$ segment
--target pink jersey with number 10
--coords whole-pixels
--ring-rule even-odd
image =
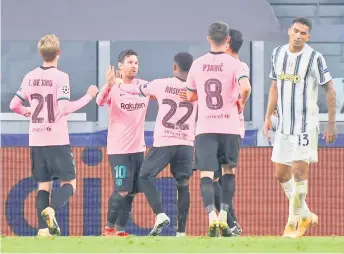
[[[121,86],[122,91],[130,93],[140,93],[146,96],[152,95],[156,97],[159,104],[159,108],[156,120],[154,134],[154,141],[153,146],[158,147],[178,145],[188,145],[193,146],[193,144],[195,133],[195,123],[197,103],[191,103],[187,101],[183,101],[179,96],[179,92],[183,89],[185,89],[185,83],[182,79],[174,78],[157,79],[145,84],[143,84],[139,87],[125,85]]]
[[[194,61],[187,78],[187,89],[198,93],[198,118],[196,130],[196,134],[213,133],[234,134],[241,135],[242,131],[238,109],[237,102],[240,92],[239,80],[244,77],[248,77],[247,69],[243,67],[242,62],[223,52],[210,52],[199,58]]]

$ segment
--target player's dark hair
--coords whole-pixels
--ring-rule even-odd
[[[243,38],[242,34],[239,30],[231,29],[230,29],[229,33],[230,39],[229,46],[234,53],[238,53],[243,43]]]
[[[299,18],[295,18],[292,23],[292,25],[296,23],[299,23],[304,25],[308,27],[310,32],[312,29],[312,21],[310,19],[302,17],[297,17]]]
[[[229,34],[229,28],[227,24],[222,22],[218,22],[211,24],[208,30],[208,35],[214,43],[219,45],[225,42],[225,41]]]
[[[189,72],[190,69],[193,62],[193,57],[190,53],[186,52],[180,52],[174,56],[174,61],[176,65],[178,65],[183,72]]]
[[[138,55],[134,50],[130,49],[126,50],[125,50],[121,52],[118,56],[118,62],[123,63],[125,58],[133,55],[138,56]]]

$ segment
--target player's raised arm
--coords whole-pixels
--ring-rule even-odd
[[[14,112],[18,114],[23,115],[27,117],[30,116],[31,112],[30,107],[24,107],[22,104],[22,102],[27,100],[28,99],[27,90],[29,79],[28,81],[26,76],[25,76],[22,82],[22,84],[18,91],[17,91],[15,96],[13,98],[10,103],[10,109]]]
[[[240,86],[240,90],[241,100],[244,106],[251,93],[251,86],[249,76],[249,70],[247,65],[242,64],[242,65],[238,70],[236,73],[237,77],[236,77]]]
[[[153,81],[143,84],[142,84],[139,86],[135,84],[122,84],[124,83],[119,84],[119,88],[123,91],[132,94],[140,94],[146,97],[151,95],[155,96],[157,94],[155,93],[157,90],[156,83],[157,83],[154,79]]]
[[[83,97],[76,101],[70,101],[70,90],[69,79],[68,75],[66,75],[61,82],[58,87],[58,91],[57,96],[58,106],[62,114],[67,115],[76,111],[80,109],[86,105],[96,96],[98,92],[98,88],[97,87],[93,85],[89,87],[87,92]]]
[[[337,132],[336,131],[336,93],[335,88],[333,84],[332,77],[329,71],[325,60],[322,54],[318,53],[317,59],[313,63],[313,72],[316,80],[319,85],[324,87],[325,91],[328,108],[328,125],[327,129],[324,134],[324,138],[326,139],[326,143],[329,144],[335,141]]]
[[[186,82],[186,87],[187,91],[186,92],[186,99],[191,102],[196,101],[198,98],[197,94],[197,90],[195,81],[194,76],[194,64],[196,63],[193,63],[189,72],[188,75]]]
[[[106,72],[106,79],[107,83],[102,87],[97,96],[96,101],[97,105],[99,106],[103,106],[106,104],[110,103],[110,92],[112,87],[115,83],[115,73],[114,66],[109,66]]]

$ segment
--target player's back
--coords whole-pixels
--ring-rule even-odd
[[[171,78],[159,79],[154,81],[154,92],[159,104],[159,108],[156,120],[154,135],[154,147],[176,145],[189,145],[193,146],[193,144],[195,133],[195,120],[197,108],[197,104],[182,100],[179,96],[179,92],[183,89],[185,89],[185,81],[175,77]]]
[[[199,107],[197,129],[197,134],[206,133],[240,134],[240,130],[239,126],[240,122],[237,103],[240,93],[238,81],[241,78],[236,76],[239,72],[238,69],[242,68],[242,64],[240,60],[234,58],[225,53],[217,53],[211,52],[195,60],[192,69],[193,79],[195,83],[198,95],[198,103]]]
[[[30,104],[31,112],[29,132],[30,146],[40,146],[63,145],[69,144],[69,136],[66,116],[61,113],[58,106],[58,100],[70,100],[69,78],[67,74],[53,67],[46,68],[44,67],[38,67],[27,74],[25,78],[20,92],[27,98]]]

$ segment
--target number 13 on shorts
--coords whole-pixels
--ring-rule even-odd
[[[308,146],[309,144],[309,135],[306,133],[304,133],[298,136],[298,145],[301,146]]]

